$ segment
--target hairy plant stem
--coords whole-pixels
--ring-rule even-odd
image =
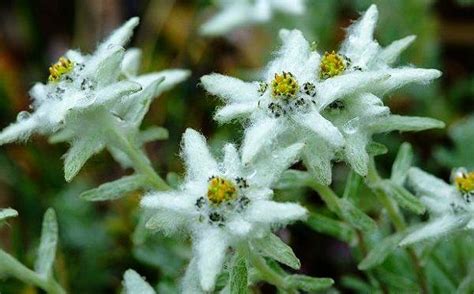
[[[35,285],[36,286],[51,294],[64,294],[67,292],[52,278],[48,279],[48,278],[42,276],[26,267],[9,254],[0,249],[0,273],[10,275],[18,279],[27,284]]]
[[[373,157],[370,160],[368,175],[365,180],[366,180],[367,185],[374,193],[377,198],[387,211],[388,215],[394,226],[397,232],[403,232],[407,227],[405,220],[402,214],[397,205],[384,191],[377,187],[381,180],[382,180],[377,171]],[[417,276],[420,288],[422,293],[429,293],[428,288],[426,277],[423,266],[422,267],[420,259],[412,247],[408,247],[405,249],[414,265],[414,269]]]
[[[295,290],[290,288],[287,284],[284,277],[279,273],[270,267],[267,263],[263,257],[257,254],[250,248],[246,245],[241,245],[238,249],[241,254],[247,257],[250,262],[255,268],[259,272],[261,279],[277,287],[278,289],[283,290],[287,293],[299,293]]]
[[[150,185],[154,188],[158,190],[169,190],[170,188],[168,184],[156,173],[151,164],[148,158],[141,149],[140,149],[134,144],[130,140],[118,127],[114,121],[113,117],[109,115],[110,116],[107,122],[108,124],[109,134],[111,137],[111,143],[117,148],[118,148],[127,155],[131,162],[135,171],[144,175],[147,179]]]
[[[319,194],[322,199],[326,204],[330,210],[336,213],[340,218],[344,219],[343,213],[341,211],[339,207],[339,196],[328,186],[317,183],[315,181],[311,181],[310,187]],[[359,229],[355,229],[359,240],[358,245],[359,249],[364,256],[366,256],[368,252],[364,237],[364,233]],[[364,272],[366,272],[367,276],[371,282],[375,282],[376,286],[380,288],[383,293],[389,293],[385,286],[376,279],[373,271],[369,270]]]

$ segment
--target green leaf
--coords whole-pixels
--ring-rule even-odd
[[[50,207],[46,212],[43,219],[42,228],[41,238],[39,247],[38,254],[35,265],[35,271],[42,276],[46,277],[50,277],[52,274],[52,269],[55,257],[57,244],[58,240],[58,226],[55,211]]]
[[[472,149],[474,145],[474,114],[465,119],[453,124],[448,131],[449,136],[453,144],[453,148],[446,148],[442,147],[435,149],[435,158],[446,167],[451,168],[455,168],[463,166],[469,170],[474,170],[474,160],[472,160]]]
[[[157,140],[163,140],[168,139],[169,135],[169,133],[167,129],[162,127],[154,126],[152,126],[145,130],[140,132],[139,135],[138,139],[142,144],[145,143],[151,142]]]
[[[257,249],[262,256],[268,257],[273,259],[294,269],[299,269],[301,265],[299,259],[295,255],[292,249],[286,244],[277,236],[271,233],[265,237],[252,241],[252,244],[256,250]]]
[[[347,243],[352,246],[356,245],[358,240],[357,235],[354,229],[350,226],[343,222],[339,221],[333,219],[317,213],[311,213],[306,222],[306,224],[316,231],[320,233],[327,234]]]
[[[408,143],[403,143],[399,149],[397,156],[392,167],[391,178],[392,182],[396,184],[401,186],[404,184],[406,176],[411,165],[413,160],[413,153],[412,146]]]
[[[349,199],[340,199],[339,204],[342,214],[342,218],[350,223],[355,227],[363,231],[372,231],[377,229],[377,225],[373,219],[371,218],[361,210],[356,207]]]
[[[366,150],[369,155],[376,156],[382,155],[387,153],[388,152],[388,148],[384,145],[380,143],[375,142],[371,142],[367,145]]]
[[[474,277],[471,273],[470,275],[467,275],[461,282],[458,287],[456,291],[456,294],[470,294],[474,293]]]
[[[124,292],[127,294],[134,294],[138,293],[143,294],[155,294],[155,292],[151,286],[141,277],[138,273],[131,269],[130,269],[125,272],[124,277]]]
[[[229,277],[230,293],[233,294],[244,294],[248,293],[247,285],[248,281],[248,277],[247,264],[245,259],[241,254],[236,253],[233,259],[232,264],[230,270],[230,279]]]
[[[444,122],[435,119],[423,117],[406,116],[394,115],[390,115],[389,117],[374,121],[370,126],[372,130],[376,133],[380,133],[398,130],[399,131],[420,131],[429,129],[440,128],[444,128],[445,126]]]
[[[367,270],[379,265],[383,263],[388,256],[395,250],[398,248],[400,242],[403,238],[405,234],[395,234],[388,237],[377,243],[362,261],[358,264],[358,269],[363,270]]]
[[[295,288],[310,292],[316,291],[320,291],[326,289],[330,287],[334,284],[333,280],[329,278],[316,278],[303,275],[290,275],[285,278],[285,281],[290,288]]]
[[[352,170],[351,170],[348,175],[347,179],[343,196],[343,198],[353,198],[357,195],[362,179],[362,177],[356,173]]]
[[[390,196],[401,206],[412,211],[417,214],[423,214],[426,209],[423,203],[415,196],[403,187],[398,185],[394,183],[390,180],[382,180],[377,186],[377,188],[381,189]]]
[[[147,182],[145,177],[141,175],[133,175],[122,177],[121,179],[103,184],[97,188],[93,189],[83,192],[80,196],[83,200],[94,201],[115,200],[123,196],[127,193],[147,186]]]
[[[296,170],[286,170],[282,175],[279,180],[275,187],[277,189],[288,189],[299,188],[309,186],[312,181],[313,181],[311,175],[307,172]]]
[[[65,156],[64,163],[64,168],[65,178],[68,183],[74,178],[90,157],[99,152],[103,148],[103,144],[99,144],[93,140],[87,140],[82,140],[74,141]]]
[[[16,210],[9,208],[3,208],[5,209],[0,209],[0,222],[8,218],[15,217],[19,214],[18,213]]]
[[[346,288],[347,288],[351,289],[355,291],[355,293],[374,293],[375,291],[371,285],[361,279],[362,278],[351,276],[345,276],[341,278],[341,285],[342,285]]]

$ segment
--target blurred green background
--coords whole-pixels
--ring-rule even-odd
[[[164,178],[168,172],[182,173],[182,165],[178,155],[181,135],[187,126],[202,131],[209,139],[216,153],[225,140],[237,141],[242,133],[238,124],[219,126],[211,118],[219,101],[209,96],[198,85],[199,77],[210,72],[218,72],[243,78],[252,78],[270,58],[279,43],[277,33],[279,28],[297,28],[303,30],[309,41],[316,41],[321,50],[335,50],[344,36],[344,28],[373,2],[364,0],[344,1],[308,0],[306,15],[295,17],[278,15],[268,24],[238,30],[222,38],[204,38],[197,34],[198,26],[216,11],[212,1],[199,0],[189,1],[156,0],[146,1],[92,0],[72,1],[50,0],[2,0],[0,4],[0,128],[15,120],[18,111],[29,109],[28,89],[37,81],[46,81],[49,66],[70,47],[89,53],[102,38],[128,18],[136,15],[141,17],[141,23],[130,45],[143,49],[142,73],[176,67],[192,69],[192,77],[156,100],[146,118],[145,125],[157,124],[168,128],[171,137],[167,141],[148,144],[147,151],[157,170]],[[46,138],[36,136],[27,144],[12,144],[0,147],[0,207],[11,207],[19,211],[19,216],[0,229],[0,245],[28,266],[32,264],[41,228],[41,218],[47,207],[54,207],[58,215],[60,230],[60,245],[56,268],[58,279],[71,293],[113,293],[119,290],[123,271],[132,267],[165,293],[176,291],[172,285],[182,273],[188,253],[186,240],[171,240],[159,237],[139,247],[133,245],[131,237],[137,222],[137,207],[140,194],[136,193],[114,202],[88,203],[77,198],[80,192],[132,172],[122,170],[105,151],[92,158],[70,185],[64,182],[61,157],[68,147],[64,145],[49,145]],[[419,67],[433,67],[444,71],[441,79],[429,85],[407,87],[384,99],[394,113],[433,117],[447,122],[448,130],[383,135],[377,139],[389,147],[389,153],[377,159],[381,171],[388,172],[399,145],[405,140],[413,144],[419,166],[448,180],[451,168],[461,164],[474,169],[474,118],[467,120],[474,110],[474,2],[467,0],[450,1],[414,0],[376,0],[380,13],[376,35],[382,46],[412,33],[418,36],[416,42],[403,54],[400,64],[413,64]],[[337,283],[342,276],[349,274],[359,275],[348,245],[310,230],[301,223],[279,233],[291,243],[302,262],[302,272],[309,275],[334,277]],[[35,289],[14,280],[0,280],[0,293],[38,293]],[[347,171],[346,166],[336,165],[334,188],[340,191]],[[309,200],[316,206],[321,204],[316,196]],[[271,291],[271,286],[261,291]]]

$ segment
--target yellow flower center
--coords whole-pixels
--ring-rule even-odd
[[[237,190],[235,186],[231,181],[224,179],[220,177],[213,177],[209,180],[207,196],[209,201],[213,203],[218,205],[224,202],[237,198]]]
[[[50,74],[48,80],[51,82],[57,82],[63,75],[68,73],[73,69],[74,65],[72,61],[64,57],[60,57],[58,61],[54,64],[49,67],[49,72]]]
[[[272,89],[272,94],[274,98],[291,98],[295,97],[299,90],[299,86],[296,80],[293,75],[289,72],[284,72],[280,74],[275,73],[274,79],[271,83]]]
[[[463,193],[467,193],[474,192],[474,172],[471,172],[467,173],[463,173],[455,178],[454,181],[456,186],[459,191]]]
[[[331,77],[339,75],[345,71],[346,67],[346,62],[343,56],[332,51],[331,53],[327,52],[325,52],[325,53],[321,60],[320,67],[320,78],[323,79],[331,78]]]

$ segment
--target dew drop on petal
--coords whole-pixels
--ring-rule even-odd
[[[343,131],[347,134],[353,134],[357,131],[360,123],[360,119],[361,118],[357,117],[350,120],[342,127]]]
[[[31,115],[32,114],[27,111],[22,111],[18,113],[17,118],[18,121],[23,121],[27,119],[31,116]]]

